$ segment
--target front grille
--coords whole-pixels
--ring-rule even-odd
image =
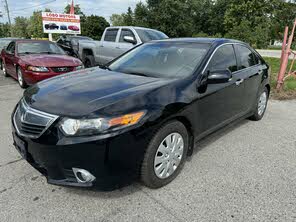
[[[72,67],[53,67],[51,68],[54,72],[59,73],[70,72],[74,70],[74,68]]]
[[[22,99],[17,108],[13,119],[15,127],[19,135],[31,138],[39,138],[51,125],[58,117],[58,116],[39,111],[32,108],[28,106],[24,100],[23,101]]]

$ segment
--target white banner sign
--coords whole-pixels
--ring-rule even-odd
[[[78,15],[67,14],[63,14],[48,12],[42,12],[43,29],[44,33],[50,33],[71,34],[81,34],[80,16]]]

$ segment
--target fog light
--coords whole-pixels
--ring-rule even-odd
[[[81,183],[88,183],[92,182],[96,179],[91,173],[86,170],[77,168],[72,168],[73,171],[78,182]]]

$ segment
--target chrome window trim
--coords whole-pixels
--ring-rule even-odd
[[[27,110],[35,115],[46,118],[51,119],[48,124],[44,127],[43,131],[38,135],[30,135],[22,133],[20,131],[17,125],[15,120],[17,112],[18,112],[19,108],[20,104],[15,111],[13,118],[13,123],[18,135],[29,138],[36,139],[43,135],[48,129],[59,117],[59,116],[43,112],[30,107],[25,101],[23,98],[20,102],[24,107]],[[30,123],[21,119],[20,121],[24,123],[31,124],[33,123]],[[39,126],[43,126],[45,125],[40,125],[34,124],[33,125]]]
[[[206,64],[204,69],[202,70],[202,74],[203,76],[210,63],[217,50],[222,47],[226,45],[240,45],[247,48],[253,53],[255,54],[255,52],[249,48],[246,44],[240,43],[224,43],[220,45],[214,50]],[[241,71],[245,71],[246,70],[254,67],[258,65],[259,65],[261,64],[257,64],[240,70],[238,70],[234,72],[231,72],[234,74]],[[235,53],[235,48],[234,51]],[[237,58],[237,55],[236,56]]]

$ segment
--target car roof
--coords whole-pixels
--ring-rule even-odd
[[[135,29],[150,30],[160,32],[161,32],[161,31],[154,29],[142,27],[136,26],[111,26],[106,29],[121,28],[130,28]]]
[[[226,43],[234,43],[247,44],[241,41],[231,39],[221,38],[171,38],[169,39],[155,40],[151,42],[176,42],[191,43],[195,43],[212,44],[216,44],[218,45]]]

